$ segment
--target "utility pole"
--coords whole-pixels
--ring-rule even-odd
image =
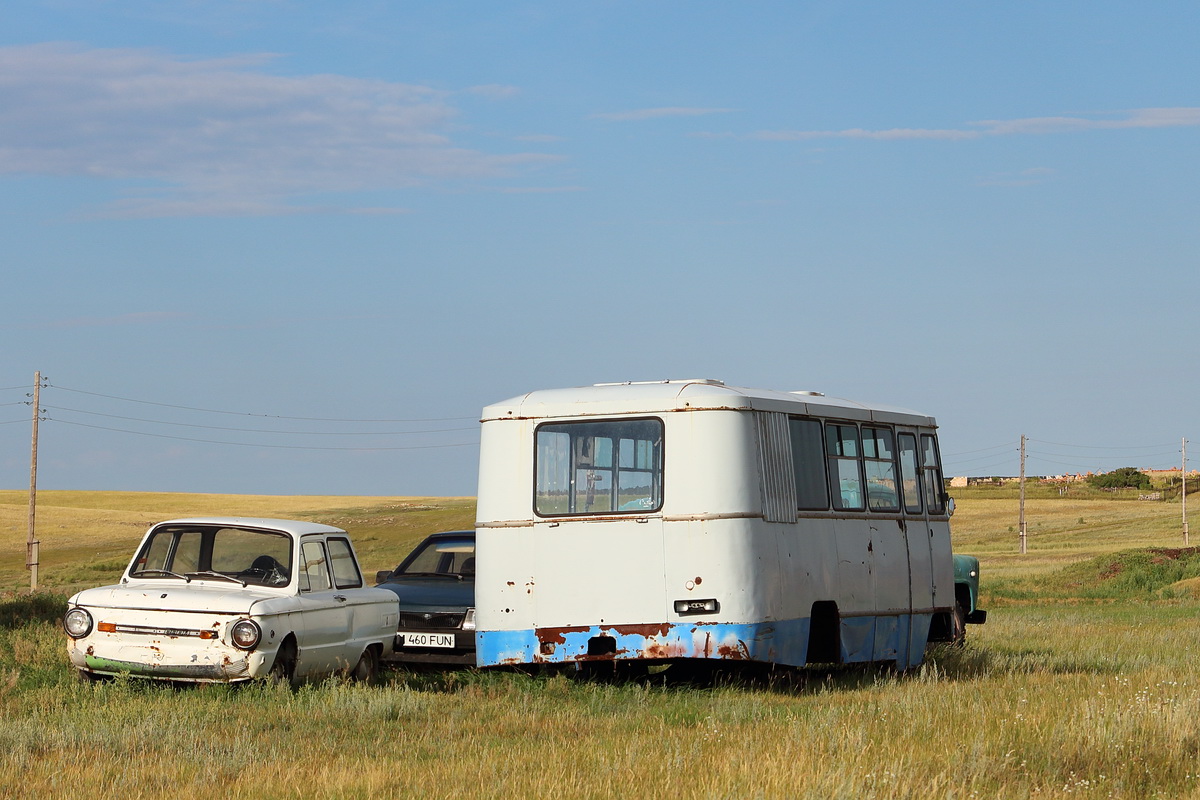
[[[40,391],[42,380],[39,370],[35,375],[35,385],[32,397],[32,436],[28,524],[27,557],[26,567],[31,572],[30,585],[31,592],[38,589],[39,542],[36,538],[36,487],[38,444],[38,427],[40,412]]]
[[[1027,530],[1025,516],[1025,481],[1026,459],[1026,436],[1022,433],[1020,441],[1019,514],[1019,526],[1020,554],[1027,554]]]
[[[1189,534],[1187,514],[1187,505],[1186,501],[1187,493],[1186,481],[1187,471],[1186,467],[1187,463],[1186,448],[1187,440],[1185,436],[1182,440],[1182,449],[1181,484],[1182,490],[1181,494],[1182,516],[1183,543],[1185,547],[1189,545]]]

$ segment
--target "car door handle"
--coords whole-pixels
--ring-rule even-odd
[[[338,594],[333,596],[334,599],[339,602],[345,602],[347,599],[347,597],[343,595]]]

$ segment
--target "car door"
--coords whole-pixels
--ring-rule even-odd
[[[302,539],[300,547],[299,584],[302,626],[296,670],[297,677],[311,677],[323,675],[347,667],[345,650],[350,624],[350,614],[345,593],[337,589],[332,582],[332,571],[324,537],[313,536]]]
[[[339,596],[346,599],[339,600],[346,613],[346,624],[335,660],[352,668],[358,661],[370,641],[378,641],[381,633],[389,638],[394,636],[398,618],[396,614],[386,617],[381,615],[378,598],[363,590],[365,584],[348,537],[330,536],[326,540],[336,600]]]

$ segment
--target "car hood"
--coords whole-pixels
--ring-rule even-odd
[[[440,608],[465,609],[474,606],[475,589],[474,581],[459,581],[446,578],[414,577],[395,579],[379,584],[378,588],[390,590],[398,596],[401,610],[417,608],[425,609]]]
[[[259,601],[280,596],[279,592],[265,590],[261,587],[244,587],[230,583],[194,579],[189,584],[182,581],[156,581],[107,586],[81,591],[71,598],[70,604],[95,608],[168,610],[237,613],[247,613],[253,604]]]

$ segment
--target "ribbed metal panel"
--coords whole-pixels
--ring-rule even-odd
[[[788,419],[787,414],[771,412],[756,412],[759,440],[759,449],[764,518],[769,522],[793,523],[797,517],[797,504]]]

